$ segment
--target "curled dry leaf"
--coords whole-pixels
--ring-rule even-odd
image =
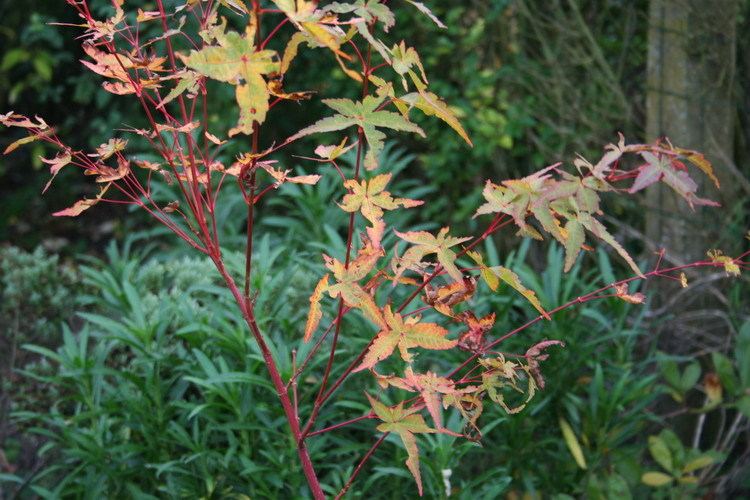
[[[464,276],[461,280],[455,281],[449,285],[445,285],[441,286],[436,289],[429,284],[425,285],[425,294],[423,301],[432,306],[440,312],[449,316],[453,316],[451,309],[454,305],[464,302],[473,296],[476,290],[477,278],[472,276]]]
[[[646,299],[645,295],[639,292],[632,294],[628,294],[628,286],[627,282],[619,285],[614,285],[616,292],[617,297],[628,302],[636,304],[640,304],[644,303]]]
[[[176,200],[169,203],[168,204],[163,210],[166,213],[172,213],[179,209],[180,204],[178,200]]]
[[[489,314],[478,320],[472,311],[465,311],[458,314],[455,318],[464,322],[468,329],[460,334],[458,340],[458,347],[460,349],[477,353],[484,349],[486,342],[486,333],[490,331],[494,324],[495,320],[495,313]]]
[[[550,356],[547,354],[540,355],[543,350],[552,345],[559,345],[565,348],[566,344],[564,342],[556,340],[546,340],[534,345],[526,351],[525,356],[530,371],[536,380],[540,390],[544,390],[545,386],[545,383],[539,367],[539,361],[545,360]]]

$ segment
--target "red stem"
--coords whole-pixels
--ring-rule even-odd
[[[345,305],[343,298],[341,296],[337,315],[336,326],[327,364],[318,394],[310,416],[303,432],[303,436],[306,436],[315,421],[320,410],[327,397],[325,392],[329,376],[333,366],[336,348],[341,326]],[[360,174],[360,170],[365,141],[363,127],[358,127],[358,145],[354,179],[358,182]],[[346,256],[344,266],[348,270],[351,258],[351,253],[354,230],[354,218],[355,214],[353,211],[350,215],[348,232]],[[372,46],[368,44],[366,61],[363,60],[363,71],[366,75],[371,63]],[[362,100],[368,95],[369,87],[369,81],[366,77],[363,84]],[[374,21],[369,25],[370,32],[372,32],[374,25]]]
[[[337,496],[334,498],[337,500],[341,499],[346,493],[352,484],[356,477],[362,469],[364,465],[374,452],[380,445],[384,440],[391,432],[385,432],[376,442],[362,459],[357,467],[350,477],[349,479]]]
[[[672,272],[693,267],[714,266],[712,267],[721,266],[724,264],[710,261],[702,261],[694,263],[661,270],[656,269],[644,275],[644,278],[637,276],[622,280],[616,283],[610,284],[571,301],[548,312],[549,317],[550,316],[576,304],[607,297],[612,297],[612,295],[597,295],[611,288],[640,279],[646,279],[657,276],[664,277],[663,273]],[[487,345],[484,350],[490,349],[501,342],[533,325],[543,319],[544,315],[539,316]],[[447,378],[451,378],[479,356],[479,354],[474,354],[465,361],[448,375]]]
[[[309,455],[299,424],[299,420],[286,387],[282,380],[276,363],[265,340],[263,335],[258,326],[253,311],[247,305],[245,298],[225,268],[220,258],[214,258],[213,262],[224,279],[234,298],[260,349],[268,371],[280,400],[297,448],[297,452],[302,464],[303,470],[315,500],[324,500],[325,496],[321,487]]]

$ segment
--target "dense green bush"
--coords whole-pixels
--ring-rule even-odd
[[[30,498],[32,492],[46,498],[138,497],[143,498],[303,498],[301,477],[291,448],[272,444],[285,438],[283,413],[265,397],[273,388],[262,378],[262,357],[235,317],[230,296],[207,270],[207,262],[200,258],[164,259],[157,251],[146,257],[111,245],[105,261],[91,261],[80,267],[87,289],[95,292],[78,297],[82,325],[75,332],[66,326],[59,349],[27,344],[24,352],[40,354],[41,364],[27,366],[21,373],[44,384],[58,399],[49,407],[26,404],[14,414],[14,420],[49,440],[41,452],[48,465],[31,478],[19,470],[15,479],[5,474],[7,494],[28,479],[20,498]],[[444,471],[448,471],[454,498],[496,498],[513,490],[546,496],[562,492],[578,497],[597,484],[608,492],[624,483],[635,499],[647,491],[640,481],[647,458],[646,433],[664,423],[647,410],[655,399],[655,352],[642,352],[644,308],[634,317],[631,304],[613,299],[563,311],[553,323],[541,325],[540,335],[562,339],[571,347],[549,361],[558,376],[550,378],[546,391],[526,414],[511,415],[492,409],[484,416],[486,435],[482,446],[443,435],[422,438],[425,490],[430,498],[445,498]],[[305,259],[291,247],[274,245],[269,235],[259,244],[253,287],[283,300],[258,304],[259,322],[270,325],[273,318],[283,318],[291,325],[304,321],[305,304],[299,303],[300,290],[312,290],[316,282]],[[551,247],[545,272],[538,278],[521,266],[528,244],[502,264],[517,267],[545,304],[561,303],[582,294],[589,278],[578,264],[565,284],[560,280],[561,251]],[[353,426],[348,432],[317,436],[311,443],[313,456],[333,444],[338,451],[321,473],[331,488],[340,487],[354,468],[353,451],[367,451],[366,427]],[[416,487],[401,466],[404,456],[375,456],[369,477],[346,498],[399,498]],[[476,310],[496,310],[501,324],[518,324],[528,315],[526,303],[515,295],[497,294]],[[561,434],[559,419],[567,420],[581,441],[588,470],[577,467]],[[291,327],[270,331],[273,346],[296,344],[299,360],[310,347],[289,336]],[[341,399],[324,411],[337,413],[337,419],[360,416],[368,408]],[[274,349],[285,374],[291,374],[293,360],[284,355],[287,349]],[[503,346],[509,351],[526,343],[522,338]],[[600,266],[610,268],[607,254],[599,252]],[[242,260],[229,255],[227,262],[241,268]],[[300,381],[299,391],[304,392],[312,381]],[[346,316],[352,328],[362,319]],[[291,199],[304,200],[301,192]],[[491,242],[487,254],[495,255]]]

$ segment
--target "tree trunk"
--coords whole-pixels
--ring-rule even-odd
[[[742,189],[744,179],[733,162],[733,125],[736,116],[733,95],[735,79],[737,0],[650,0],[650,14],[647,88],[647,142],[667,136],[675,146],[701,151],[712,164],[721,185],[721,191],[717,190],[709,179],[696,169],[690,173],[699,183],[698,195],[720,202],[723,208],[697,207],[694,212],[682,199],[661,183],[647,194],[650,209],[647,215],[646,234],[655,249],[667,248],[666,261],[679,264],[704,259],[707,250],[719,246],[728,254],[732,251],[731,242],[719,242],[721,236],[726,233],[732,210]],[[676,301],[668,312],[679,315],[681,334],[687,334],[686,325],[705,330],[707,317],[699,314],[712,310],[709,287],[685,290],[685,300]],[[660,297],[674,296],[676,291],[670,282],[663,281],[651,284],[661,289]],[[739,235],[732,234],[736,242]]]

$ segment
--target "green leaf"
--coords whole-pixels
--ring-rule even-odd
[[[405,42],[401,40],[400,44],[396,44],[389,50],[392,57],[391,66],[402,78],[402,83],[405,90],[408,90],[408,83],[405,76],[408,74],[418,89],[422,90],[427,87],[428,81],[421,60],[416,50],[412,47],[407,48]],[[419,71],[419,76],[411,68],[416,66]]]
[[[416,410],[403,410],[403,402],[399,403],[396,407],[390,408],[372,398],[368,393],[367,396],[376,414],[384,423],[377,426],[377,430],[384,432],[397,432],[401,438],[404,445],[407,451],[408,457],[406,461],[406,465],[417,483],[419,494],[422,495],[422,487],[420,470],[419,465],[419,451],[416,442],[415,433],[436,433],[435,429],[428,428],[421,415],[412,413]]]
[[[670,476],[661,472],[650,472],[643,474],[641,479],[643,483],[649,486],[656,487],[660,487],[673,482],[673,477]]]
[[[549,316],[542,306],[534,291],[527,289],[523,284],[517,274],[510,270],[501,266],[497,266],[489,268],[484,264],[482,256],[476,252],[470,251],[466,253],[481,267],[481,275],[484,280],[493,291],[497,291],[499,283],[499,279],[506,283],[528,300],[545,318],[549,320]]]
[[[680,439],[672,429],[663,429],[659,434],[659,438],[665,443],[671,452],[673,458],[673,462],[675,465],[682,464],[685,458],[685,449]]]
[[[399,260],[399,264],[395,277],[397,278],[402,275],[405,270],[421,261],[424,256],[433,253],[437,255],[438,261],[449,275],[456,281],[462,280],[462,274],[455,265],[456,253],[449,248],[472,238],[470,237],[458,238],[447,236],[450,227],[444,227],[440,231],[437,237],[425,231],[421,231],[402,233],[398,231],[394,231],[400,238],[415,245],[407,250]]]
[[[565,257],[564,272],[570,271],[582,249],[585,241],[584,227],[578,220],[572,219],[566,223],[565,228],[567,235],[564,246],[565,250]]]
[[[695,386],[700,378],[701,373],[701,369],[700,365],[696,362],[692,362],[686,366],[682,374],[680,382],[679,387],[683,394],[687,392]]]
[[[726,389],[728,393],[734,396],[738,393],[739,386],[735,370],[728,358],[719,352],[712,352],[712,361],[717,373],[722,386]]]
[[[675,388],[679,389],[680,385],[680,377],[679,368],[677,364],[674,360],[668,359],[661,359],[657,362],[662,375],[666,380],[668,384]],[[664,355],[663,353],[660,354]]]
[[[447,124],[457,132],[472,148],[473,144],[455,114],[445,102],[433,93],[421,90],[418,92],[410,93],[399,98],[400,102],[406,103],[418,109],[428,116],[436,116]],[[408,112],[408,109],[403,109],[402,112]]]
[[[482,372],[482,381],[481,388],[485,390],[492,401],[498,404],[509,414],[515,414],[523,410],[530,400],[534,397],[536,389],[536,382],[529,372],[528,368],[524,368],[528,376],[528,389],[526,399],[522,404],[513,408],[509,407],[506,403],[504,393],[501,389],[510,388],[520,393],[525,392],[515,383],[519,376],[516,370],[519,365],[514,362],[505,360],[504,355],[500,354],[495,358],[480,358],[479,363],[487,369]]]
[[[632,499],[631,491],[625,479],[621,476],[617,474],[613,474],[607,478],[607,497],[611,499],[626,500]]]
[[[599,478],[597,474],[590,474],[586,489],[588,500],[606,500],[604,489]]]
[[[738,334],[734,354],[735,359],[738,365],[741,386],[745,389],[750,388],[750,321],[746,321],[740,328]]]
[[[387,6],[379,0],[368,0],[365,4],[365,0],[356,0],[355,2],[346,4],[335,2],[326,6],[327,11],[338,13],[351,13],[354,17],[350,22],[354,25],[357,31],[372,47],[376,49],[386,62],[390,63],[391,59],[387,48],[382,42],[374,37],[371,31],[371,23],[376,20],[383,24],[384,31],[386,31],[395,24],[395,18],[393,14]]]
[[[193,71],[183,71],[176,74],[178,81],[177,85],[162,99],[156,108],[159,109],[163,107],[170,102],[182,94],[187,91],[191,94],[197,93],[199,86],[199,75]]]
[[[612,246],[623,259],[629,264],[631,268],[638,276],[643,277],[642,273],[635,262],[624,248],[616,241],[612,235],[608,233],[605,227],[602,223],[586,212],[580,212],[578,220],[583,226],[595,236]]]
[[[682,469],[683,475],[691,472],[705,467],[714,463],[714,458],[708,455],[702,455],[687,463]]]
[[[425,137],[422,129],[399,114],[393,112],[376,110],[387,96],[382,95],[378,96],[367,96],[362,102],[354,102],[348,99],[326,99],[322,102],[339,113],[323,119],[301,130],[288,139],[292,141],[311,134],[343,130],[352,126],[362,127],[369,148],[365,156],[365,166],[369,171],[377,168],[379,155],[384,147],[383,141],[385,134],[376,128],[388,128],[399,131],[413,132]]]
[[[736,400],[736,405],[737,409],[747,418],[750,418],[750,394],[744,394]]]
[[[673,468],[674,468],[672,453],[666,443],[658,436],[649,436],[648,441],[649,452],[657,463],[670,473],[674,472]]]

